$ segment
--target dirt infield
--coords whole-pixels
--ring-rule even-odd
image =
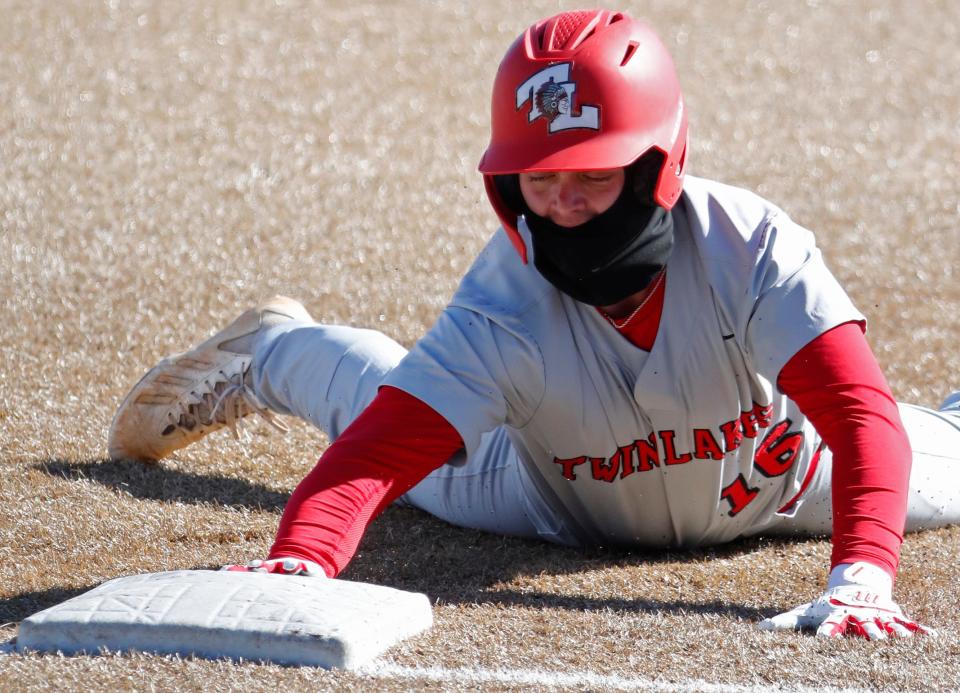
[[[379,328],[409,347],[430,325],[496,224],[475,168],[486,143],[489,89],[501,53],[529,22],[574,3],[540,2],[192,2],[6,0],[0,7],[0,491],[0,641],[11,639],[23,617],[121,574],[212,566],[261,556],[269,545],[286,497],[327,445],[323,436],[301,424],[283,438],[262,426],[245,445],[220,434],[153,468],[106,461],[106,432],[118,402],[147,366],[199,339],[249,305],[275,292],[296,296],[321,320]],[[274,688],[292,690],[710,689],[838,687],[922,690],[960,688],[959,528],[908,537],[896,594],[910,614],[942,631],[939,639],[868,643],[759,632],[755,621],[815,596],[825,579],[830,543],[759,540],[689,553],[578,551],[451,528],[414,510],[391,509],[372,529],[345,577],[427,592],[435,602],[434,630],[388,652],[379,671],[357,674],[145,656],[64,657],[0,654],[2,690],[138,690]],[[654,2],[628,6],[658,29],[675,56],[691,114],[691,172],[757,190],[816,232],[829,264],[870,322],[869,338],[899,399],[934,406],[960,381],[960,5],[953,2]]]

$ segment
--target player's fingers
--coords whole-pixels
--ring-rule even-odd
[[[882,621],[882,624],[887,633],[892,637],[896,638],[911,637],[914,631],[911,630],[904,625],[893,619],[887,619]]]
[[[911,634],[915,633],[925,635],[932,637],[937,637],[938,633],[936,630],[919,624],[906,618],[895,617],[891,620],[899,626],[907,630]]]
[[[807,604],[789,611],[770,617],[759,622],[758,627],[763,630],[795,630],[810,626],[806,614],[809,604]]]
[[[317,563],[303,559],[291,557],[279,557],[259,562],[266,571],[270,573],[295,576],[321,577],[326,578],[326,573]]]
[[[842,637],[847,631],[849,620],[849,616],[842,613],[835,613],[828,616],[817,628],[816,633],[817,637],[827,637],[831,638]]]
[[[225,565],[220,568],[221,571],[236,572],[268,572],[264,565],[264,561],[260,560],[253,560],[244,565],[236,564],[231,564]]]
[[[245,565],[229,564],[231,565],[226,565],[220,568],[221,571],[236,572],[268,572],[264,569],[260,568],[255,568]]]
[[[888,633],[882,622],[879,618],[860,620],[855,617],[851,617],[850,622],[857,634],[869,640],[882,640],[888,638]]]

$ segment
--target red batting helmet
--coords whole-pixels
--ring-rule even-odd
[[[673,208],[681,193],[687,141],[687,117],[673,59],[651,28],[621,12],[592,10],[562,13],[534,24],[518,37],[503,58],[494,81],[490,142],[479,164],[489,199],[518,251],[526,262],[526,248],[516,228],[517,213],[506,204],[493,180],[495,175],[534,171],[593,170],[627,167],[651,149],[660,151],[662,162],[653,191],[654,202],[667,209]]]

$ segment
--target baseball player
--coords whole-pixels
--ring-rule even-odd
[[[875,639],[930,631],[906,616],[891,596],[903,530],[942,526],[960,520],[955,480],[960,469],[960,392],[937,411],[896,403],[864,337],[865,320],[827,269],[812,235],[775,206],[747,191],[686,175],[687,115],[672,59],[652,30],[623,13],[599,10],[561,13],[531,26],[508,49],[494,81],[491,141],[479,165],[488,195],[502,225],[475,261],[435,325],[409,352],[378,331],[317,324],[298,302],[280,296],[252,309],[198,347],[163,361],[145,375],[122,403],[110,429],[109,456],[154,461],[254,412],[283,429],[275,414],[296,415],[323,429],[334,441],[288,501],[269,557],[233,569],[334,577],[348,564],[367,525],[398,498],[457,525],[570,545],[703,546],[758,534],[833,535],[831,570],[824,595],[759,624],[764,628],[805,628],[826,636],[855,635]]]

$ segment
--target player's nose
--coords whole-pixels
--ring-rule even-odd
[[[582,184],[576,173],[564,172],[558,175],[551,200],[553,209],[557,214],[564,215],[583,211],[587,205]]]

